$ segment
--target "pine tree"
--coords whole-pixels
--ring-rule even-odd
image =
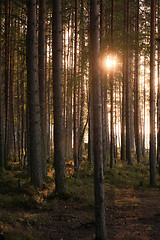
[[[156,5],[155,0],[151,0],[151,30],[150,49],[150,150],[149,154],[150,164],[150,183],[151,185],[155,185],[157,183],[156,176],[156,147],[155,128],[155,23]]]
[[[42,150],[41,133],[40,114],[39,95],[38,72],[38,66],[37,59],[38,61],[37,50],[37,44],[36,21],[36,0],[29,0],[28,3],[28,15],[27,38],[27,85],[28,107],[28,121],[29,130],[28,128],[29,140],[29,145],[28,143],[29,148],[29,152],[28,152],[30,168],[31,182],[36,186],[41,186],[43,181],[42,172]]]
[[[90,46],[91,56],[91,63],[92,85],[93,107],[93,131],[94,137],[93,135],[94,143],[94,173],[95,203],[95,207],[96,229],[96,240],[106,240],[106,228],[105,219],[104,196],[104,188],[103,165],[103,159],[102,136],[102,115],[101,94],[100,71],[100,46],[99,42],[98,19],[99,12],[98,11],[98,0],[91,0],[90,3],[90,40],[91,48]]]
[[[52,33],[52,49],[53,53],[52,57],[53,69],[53,89],[54,117],[54,153],[55,173],[55,177],[56,191],[59,193],[64,193],[66,190],[65,169],[64,154],[64,142],[63,121],[62,108],[63,104],[62,93],[62,62],[61,64],[62,58],[62,42],[61,9],[61,1],[59,0],[54,0],[53,3],[53,12]]]

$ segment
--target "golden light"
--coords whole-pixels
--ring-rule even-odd
[[[112,68],[116,66],[117,62],[117,61],[116,57],[114,57],[110,55],[106,57],[104,63],[106,68]]]

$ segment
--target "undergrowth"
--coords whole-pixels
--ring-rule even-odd
[[[43,185],[41,188],[35,189],[30,183],[26,170],[19,170],[17,167],[6,170],[4,179],[0,181],[0,234],[4,234],[6,240],[30,240],[35,239],[34,236],[38,234],[37,230],[38,226],[42,220],[44,221],[42,213],[48,211],[52,211],[56,208],[69,205],[76,205],[85,211],[94,211],[94,171],[93,166],[83,160],[79,173],[75,177],[73,172],[74,168],[71,162],[66,165],[69,169],[66,169],[67,177],[67,192],[61,195],[57,195],[55,192],[55,186],[53,174],[54,170],[50,166],[50,172],[46,177]],[[117,163],[113,169],[105,168],[104,175],[104,181],[106,196],[106,209],[109,209],[109,201],[113,201],[117,196],[121,188],[129,189],[152,190],[149,184],[149,168],[148,164],[145,164],[129,166],[126,164]],[[155,186],[154,190],[159,190],[159,186]],[[21,181],[21,188],[19,185],[19,178]]]

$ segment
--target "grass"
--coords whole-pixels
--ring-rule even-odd
[[[149,169],[148,165],[135,165],[131,166],[126,165],[119,167],[115,167],[115,169],[109,170],[111,169],[107,169],[105,172],[105,182],[107,182],[111,185],[128,188],[132,188],[144,190],[151,189],[151,187],[149,183]],[[159,186],[160,185],[158,185],[154,187],[158,190]]]

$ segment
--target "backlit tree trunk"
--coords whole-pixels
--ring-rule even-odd
[[[151,0],[151,30],[150,49],[150,151],[149,155],[150,163],[150,183],[151,185],[155,185],[157,183],[156,178],[156,147],[155,128],[155,21],[156,7],[155,0]]]
[[[113,66],[110,73],[110,92],[111,106],[111,110],[110,127],[110,133],[111,137],[110,146],[110,168],[113,168],[114,156],[114,125],[113,110],[114,112],[113,107],[113,83],[114,79],[113,72]],[[113,22],[114,14],[113,16],[114,12],[114,0],[112,0],[111,3],[111,51],[113,48]]]
[[[43,157],[42,162],[43,169],[43,174],[45,177],[46,171],[46,114],[45,105],[46,107],[45,88],[45,23],[46,5],[46,0],[40,0],[39,3],[39,30],[38,49],[38,69],[39,87],[40,105],[40,113],[41,121],[42,137]]]
[[[158,41],[158,69],[157,76],[158,74],[158,88],[157,105],[157,160],[159,167],[159,176],[160,174],[160,41]],[[158,37],[160,40],[160,18],[158,18]],[[160,1],[158,1],[158,17],[160,14]]]
[[[139,129],[140,123],[139,114],[140,116],[139,109],[139,0],[137,0],[136,19],[136,42],[135,59],[135,117],[134,115],[135,123],[135,137],[136,147],[137,163],[140,163],[140,155],[141,150],[140,145],[140,136]]]
[[[121,161],[124,162],[125,158],[125,151],[126,153],[125,148],[125,131],[126,123],[125,119],[126,101],[125,102],[126,96],[126,83],[125,85],[126,77],[126,65],[125,48],[125,43],[126,45],[125,41],[126,37],[125,39],[126,29],[126,1],[124,1],[123,5],[124,11],[123,9],[124,19],[124,26],[123,33],[124,37],[123,48],[124,53],[123,54],[123,71],[122,88],[122,108],[121,113],[122,111],[121,122]]]
[[[66,191],[65,171],[64,150],[64,141],[63,120],[63,114],[62,116],[63,109],[62,88],[62,62],[61,64],[62,58],[62,36],[61,15],[61,1],[59,0],[54,0],[53,3],[53,10],[52,35],[52,49],[53,53],[52,57],[53,65],[53,94],[54,116],[54,152],[55,174],[55,178],[56,190],[58,193],[62,193]]]
[[[82,159],[83,147],[84,129],[84,122],[85,98],[84,78],[85,74],[85,47],[84,22],[84,2],[85,1],[81,0],[81,7],[80,32],[81,46],[80,44],[81,54],[81,60],[80,58],[81,64],[81,79],[80,83],[81,91],[80,111],[80,118],[79,133],[78,150],[78,168],[79,170],[81,165]]]
[[[77,75],[76,77],[77,71],[77,34],[78,36],[77,30],[78,32],[77,26],[78,10],[77,6],[79,1],[75,0],[75,31],[74,54],[74,88],[73,105],[73,125],[74,139],[73,148],[74,162],[74,166],[75,170],[77,170],[78,164],[78,135],[77,128],[78,130],[77,115],[77,82]]]
[[[133,161],[131,157],[131,137],[130,120],[130,65],[129,42],[129,0],[127,0],[126,3],[126,38],[126,72],[125,76],[126,80],[126,158],[128,162],[128,164],[133,164]]]
[[[101,92],[100,69],[100,46],[99,42],[98,15],[99,15],[98,8],[98,0],[91,0],[90,3],[90,37],[91,49],[90,47],[91,53],[91,69],[92,85],[93,107],[93,117],[94,151],[94,177],[95,179],[94,183],[95,189],[95,207],[96,229],[96,240],[106,240],[106,228],[105,219],[104,196],[104,187],[103,164],[103,159],[102,136],[102,115]]]
[[[9,7],[9,1],[7,0],[5,2],[5,144],[5,149],[4,153],[5,163],[6,165],[8,161],[9,147],[8,135],[9,133],[9,119],[8,115],[9,113],[8,109],[9,101],[9,38],[10,24]]]

